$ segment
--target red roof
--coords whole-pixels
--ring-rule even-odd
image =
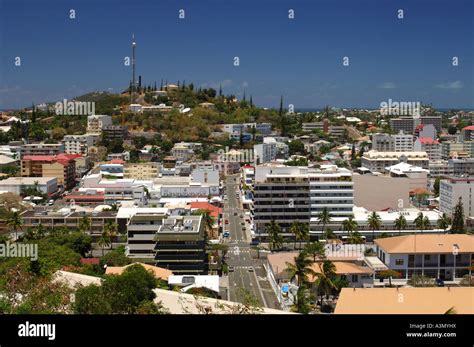
[[[100,263],[100,259],[98,258],[81,258],[80,261],[81,265],[82,264],[99,265]]]
[[[63,165],[67,165],[76,158],[81,157],[81,155],[72,154],[68,154],[60,153],[62,154],[54,155],[27,155],[23,157],[23,160],[39,161],[46,162],[57,162]]]
[[[415,129],[416,130],[420,130],[424,128],[424,124],[418,124]]]
[[[210,211],[210,215],[215,218],[217,218],[220,213],[222,212],[222,208],[217,207],[207,202],[191,202],[191,209],[195,209],[208,210]]]
[[[474,131],[474,125],[470,125],[472,126],[467,126],[463,128],[463,130]]]
[[[422,144],[426,144],[435,145],[440,143],[436,140],[434,140],[431,138],[425,137],[427,138],[419,138],[420,143]]]
[[[124,164],[125,162],[124,160],[120,159],[114,159],[110,161],[110,164]]]

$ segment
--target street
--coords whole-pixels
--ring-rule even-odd
[[[245,229],[244,212],[240,207],[240,200],[237,196],[236,191],[239,185],[239,176],[229,176],[225,183],[228,200],[224,204],[224,219],[229,220],[229,224],[224,224],[224,229],[229,231],[230,237],[223,242],[229,246],[227,265],[235,270],[229,272],[229,300],[237,302],[245,301],[241,294],[241,288],[246,289],[250,294],[256,298],[262,307],[275,308],[280,308],[278,304],[277,299],[266,277],[266,273],[263,267],[264,259],[258,259],[256,255],[256,251],[251,249],[250,243],[251,239],[250,231]],[[234,182],[234,178],[237,178],[237,182]]]

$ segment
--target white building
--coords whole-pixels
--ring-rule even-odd
[[[64,135],[63,141],[65,148],[65,154],[79,154],[85,156],[88,154],[88,148],[96,145],[99,140],[99,134],[84,134],[80,135]]]
[[[426,152],[430,160],[430,162],[432,161],[436,161],[441,160],[441,145],[437,140],[433,139],[430,137],[420,137],[415,141],[414,146],[414,151],[421,152]]]
[[[428,170],[429,164],[429,160],[428,156],[426,152],[380,152],[371,150],[363,154],[361,166],[366,168],[373,172],[384,172],[386,167],[392,166],[400,162],[404,162],[412,165],[421,167]]]
[[[23,189],[30,188],[37,188],[41,192],[48,195],[48,196],[58,191],[57,177],[10,177],[4,180],[0,180],[0,191],[13,193],[19,195],[22,193]]]
[[[257,162],[258,164],[262,164],[270,162],[276,159],[277,155],[277,148],[276,143],[264,143],[262,144],[258,144],[254,145],[254,155],[256,156]]]
[[[106,126],[108,126],[112,125],[112,120],[111,116],[105,115],[89,115],[87,119],[87,132],[90,133],[101,133],[103,128]]]
[[[439,205],[440,211],[449,215],[452,216],[455,207],[458,203],[460,198],[462,202],[464,210],[464,215],[465,219],[474,215],[474,198],[473,194],[474,186],[474,178],[448,178],[450,179],[440,181],[440,187],[439,194],[440,200]]]
[[[402,278],[407,280],[415,276],[422,276],[450,281],[457,280],[467,275],[471,276],[471,265],[473,260],[474,246],[474,236],[465,234],[426,234],[416,235],[409,235],[385,238],[375,240],[377,247],[377,254],[379,258],[387,267],[400,273]]]
[[[414,139],[413,135],[409,134],[404,134],[402,130],[399,134],[395,135],[393,135],[394,143],[394,151],[397,152],[409,152],[413,151],[413,139]]]

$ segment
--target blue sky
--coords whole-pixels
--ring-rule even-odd
[[[0,109],[30,106],[32,102],[56,101],[97,90],[121,91],[128,86],[131,70],[123,64],[124,56],[131,56],[130,41],[133,32],[137,40],[137,73],[141,75],[144,83],[160,82],[161,78],[175,83],[179,80],[205,87],[222,85],[225,93],[252,95],[258,106],[277,107],[281,95],[297,108],[323,107],[327,105],[346,107],[376,107],[383,101],[422,101],[441,108],[474,108],[474,5],[472,0],[225,0],[128,0],[86,0],[78,1],[56,0],[0,0]],[[295,9],[295,20],[288,19],[288,9]],[[404,20],[397,19],[397,9],[404,9]],[[177,18],[179,9],[185,9],[185,20]],[[69,9],[76,10],[76,20],[69,19]],[[459,57],[459,66],[452,67],[452,56]],[[14,66],[14,57],[21,57],[21,67]],[[240,57],[240,67],[233,66],[234,56]],[[343,66],[342,59],[349,56],[349,66]]]

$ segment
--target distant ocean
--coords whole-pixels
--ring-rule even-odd
[[[474,108],[458,108],[452,107],[454,108],[435,108],[436,111],[445,112],[452,110],[452,109],[467,112],[474,111]],[[295,112],[320,112],[325,110],[325,108],[295,108]],[[376,110],[380,108],[368,107],[337,107],[337,109],[353,109]]]

